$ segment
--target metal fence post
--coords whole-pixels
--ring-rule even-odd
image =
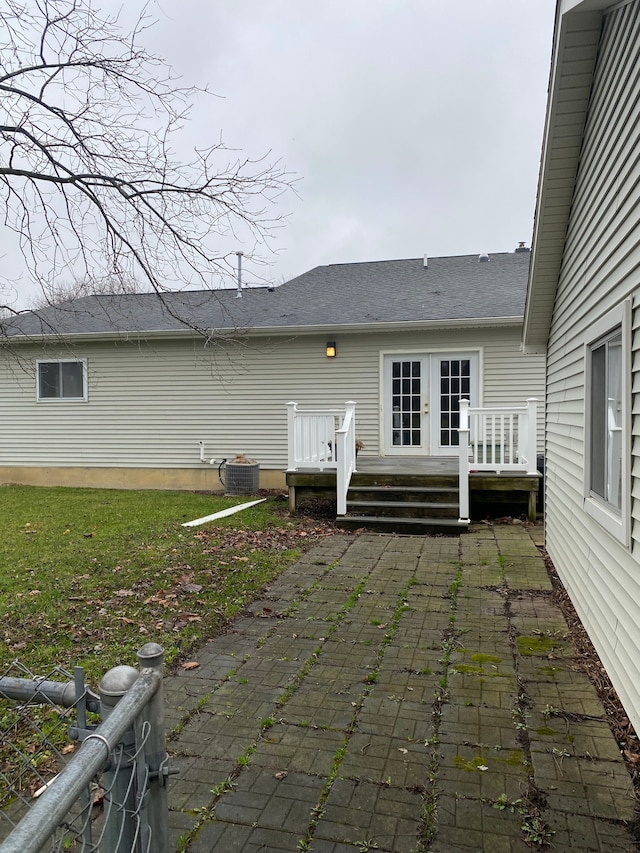
[[[145,709],[144,718],[150,727],[149,735],[145,741],[144,752],[149,778],[148,801],[148,826],[143,826],[142,842],[144,850],[152,850],[156,853],[169,853],[168,823],[167,772],[167,758],[164,727],[164,705],[162,683]],[[151,642],[144,645],[138,652],[138,660],[141,669],[148,668],[158,671],[161,675],[164,658],[164,650],[159,644]]]
[[[137,814],[137,806],[135,794],[133,756],[135,752],[135,734],[132,726],[124,734],[119,744],[111,752],[111,763],[103,775],[103,782],[105,805],[105,829],[104,833],[105,853],[129,853],[136,850],[137,828],[134,824],[133,816]],[[106,720],[113,711],[118,702],[140,675],[135,668],[125,665],[121,665],[113,668],[104,675],[99,685],[102,720]]]

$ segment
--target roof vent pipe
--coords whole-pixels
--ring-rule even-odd
[[[242,298],[242,261],[243,251],[237,251],[236,254],[238,259],[237,268],[237,289],[236,298]]]
[[[481,253],[478,258],[479,263],[480,262],[487,262],[491,259],[487,253]]]
[[[424,268],[428,268],[428,256],[426,253],[424,256],[424,260],[423,264]]]

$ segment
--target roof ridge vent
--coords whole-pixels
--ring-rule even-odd
[[[488,253],[481,253],[478,258],[479,263],[480,262],[488,262],[490,261],[490,257]]]

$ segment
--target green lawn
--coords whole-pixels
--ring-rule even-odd
[[[315,536],[287,518],[284,501],[271,500],[229,518],[194,528],[182,528],[182,522],[205,516],[246,499],[192,493],[0,486],[0,674],[16,657],[35,673],[46,676],[51,667],[83,665],[89,682],[98,680],[111,666],[122,663],[136,664],[136,650],[150,639],[164,645],[168,665],[176,661],[214,633],[299,555],[301,543],[306,546]]]

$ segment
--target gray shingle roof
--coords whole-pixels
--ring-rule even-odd
[[[22,315],[7,325],[6,335],[131,333],[180,331],[185,329],[185,322],[200,330],[279,329],[324,326],[336,327],[388,323],[483,319],[523,317],[530,255],[526,252],[493,254],[489,262],[479,262],[478,255],[430,258],[426,269],[422,258],[416,259],[327,265],[317,267],[270,291],[265,288],[244,290],[242,299],[236,298],[236,290],[190,291],[163,294],[103,295],[89,296]]]

